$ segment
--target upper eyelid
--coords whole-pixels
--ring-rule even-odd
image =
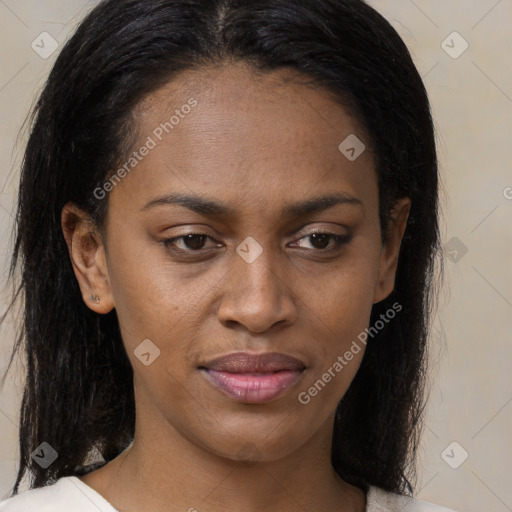
[[[298,235],[299,239],[318,233],[323,234],[335,236],[342,236],[350,234],[348,233],[337,233],[327,228],[312,228],[311,230],[301,235]],[[191,235],[205,236],[213,240],[218,241],[214,236],[204,232],[197,230],[199,231],[195,231],[174,236],[168,236],[165,240],[175,239],[179,239]]]
[[[327,234],[338,235],[342,235],[347,233],[338,233],[333,230],[336,228],[321,226],[323,227],[311,227],[307,229],[304,227],[314,222],[310,221],[306,224],[299,228],[300,229],[295,228],[291,231],[288,231],[287,238],[293,235],[291,233],[297,233],[297,236],[307,236],[312,233],[321,232]],[[204,235],[209,237],[215,239],[216,235],[210,234],[208,228],[198,227],[191,231],[181,234],[177,234],[174,236],[170,236],[167,238],[178,238],[183,237],[189,235]],[[352,230],[348,226],[344,225],[337,224],[337,227],[346,230],[349,232]],[[182,226],[174,226],[178,228]],[[301,232],[305,234],[300,235]]]

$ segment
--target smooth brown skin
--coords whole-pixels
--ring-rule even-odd
[[[137,428],[132,446],[104,467],[81,478],[122,512],[220,511],[287,511],[364,512],[366,500],[363,491],[341,480],[330,463],[334,411],[360,366],[363,350],[306,406],[298,402],[298,392],[305,391],[327,370],[369,324],[371,308],[393,291],[399,250],[411,204],[407,197],[397,203],[387,245],[382,246],[379,222],[377,177],[370,147],[353,163],[337,147],[352,132],[365,142],[365,136],[357,122],[323,90],[283,80],[292,76],[290,70],[257,75],[243,64],[230,64],[221,68],[187,72],[147,98],[139,107],[140,146],[156,127],[193,96],[199,104],[111,191],[104,239],[78,207],[68,203],[62,211],[62,225],[84,301],[98,315],[116,308],[125,346],[134,371]],[[280,352],[300,358],[307,366],[300,381],[280,397],[266,404],[237,403],[209,384],[196,367],[216,357],[235,351]],[[198,195],[228,204],[236,211],[232,216],[217,218],[199,214],[177,205],[160,205],[141,212],[144,205],[159,195],[174,192]],[[341,204],[300,219],[279,214],[285,204],[342,191],[362,200],[363,205]],[[207,233],[203,257],[177,256],[163,245],[163,239],[191,233]],[[307,236],[319,229],[338,234],[354,233],[351,241],[329,255],[323,245]],[[161,349],[161,355],[147,367],[134,356],[134,349],[147,337]],[[236,253],[236,247],[250,235],[264,248],[262,254],[250,265]],[[182,238],[176,248],[192,252],[202,240],[186,245]],[[250,462],[239,460],[249,445],[255,453]],[[88,298],[90,294],[100,296],[98,305]],[[327,249],[336,245],[334,239],[326,239]]]

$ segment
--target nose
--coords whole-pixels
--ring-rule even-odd
[[[297,311],[290,283],[287,278],[282,265],[277,265],[276,258],[266,248],[255,260],[249,263],[237,254],[233,255],[233,267],[226,275],[223,289],[223,293],[218,312],[218,319],[227,326],[241,325],[254,334],[264,332],[278,324],[281,326],[294,324],[297,317]]]

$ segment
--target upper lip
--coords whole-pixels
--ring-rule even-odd
[[[223,371],[231,373],[240,373],[273,372],[285,370],[292,370],[296,371],[305,369],[304,363],[298,359],[291,356],[275,352],[269,352],[257,354],[252,354],[244,352],[234,352],[212,360],[200,367],[218,371]]]

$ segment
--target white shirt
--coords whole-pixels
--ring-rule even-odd
[[[75,476],[61,477],[56,483],[43,487],[32,489],[21,493],[0,503],[0,512],[119,512],[98,493]],[[367,503],[366,512],[454,512],[456,511],[427,502],[387,492],[376,487],[370,487],[367,497]]]

